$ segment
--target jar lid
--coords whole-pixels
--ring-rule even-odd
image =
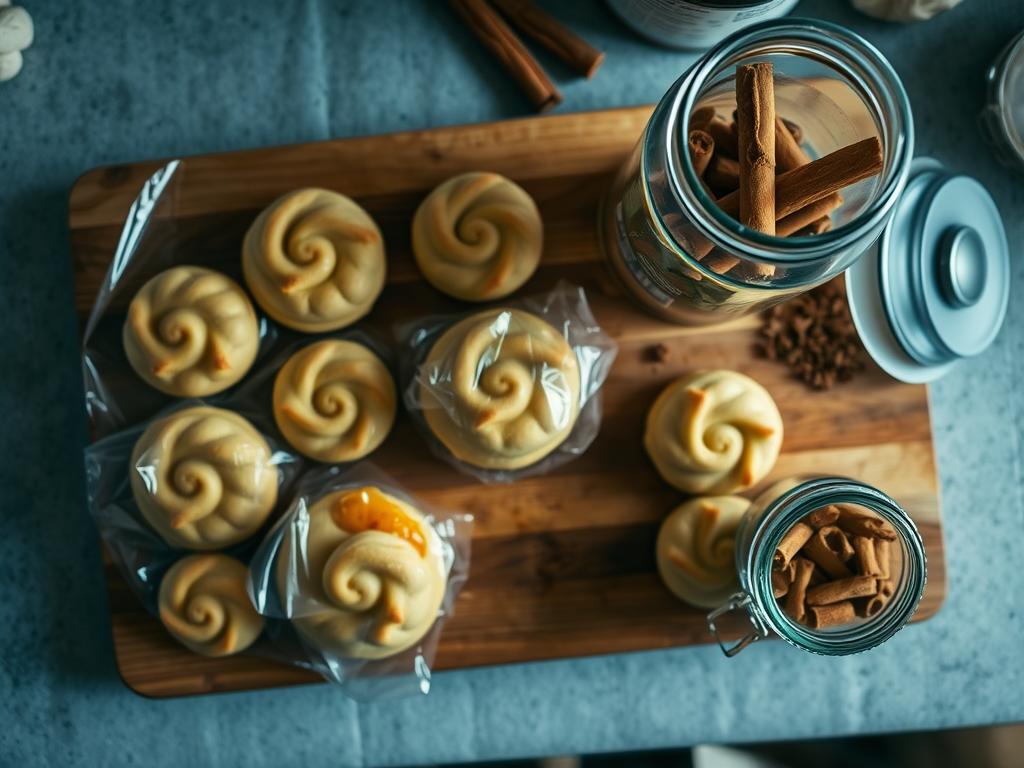
[[[995,149],[997,158],[1004,164],[1024,171],[1024,31],[1014,37],[1002,50],[986,73],[987,102],[979,117],[980,125]]]
[[[886,372],[900,380],[916,383],[934,380],[945,373],[956,360],[980,354],[996,339],[1008,307],[1010,273],[1008,244],[1001,218],[992,197],[975,179],[951,173],[934,160],[917,159],[912,166],[911,177],[880,240],[847,273],[847,291],[854,322],[867,351]]]

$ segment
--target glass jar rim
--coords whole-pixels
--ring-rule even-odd
[[[672,100],[663,132],[654,138],[669,152],[668,176],[673,197],[714,242],[755,261],[792,266],[811,264],[852,243],[884,222],[907,180],[913,155],[913,124],[909,100],[896,72],[877,48],[855,33],[838,25],[814,19],[788,18],[751,25],[727,38],[709,51],[682,77],[666,97]],[[781,40],[798,41],[835,54],[828,60],[836,68],[843,60],[855,62],[864,79],[883,95],[901,127],[889,144],[891,155],[883,171],[883,180],[879,192],[869,206],[850,222],[820,235],[797,237],[778,237],[752,231],[722,211],[702,188],[687,151],[681,151],[680,121],[691,113],[698,97],[698,88],[728,60],[747,49],[776,37]],[[771,287],[739,282],[732,276],[708,273],[715,278],[750,288]],[[651,148],[649,137],[645,137],[643,149],[644,165]],[[645,174],[645,192],[651,199],[651,190]],[[704,272],[709,270],[698,261],[694,266]],[[871,104],[876,115],[881,111],[877,104]],[[679,178],[681,168],[686,180]]]
[[[737,571],[748,575],[741,587],[750,597],[760,620],[784,640],[803,650],[822,655],[844,655],[868,650],[885,642],[905,626],[919,606],[927,580],[927,560],[923,540],[914,522],[896,501],[873,486],[846,477],[819,477],[797,484],[769,503],[764,510],[745,553],[737,550]],[[909,555],[904,561],[904,577],[906,583],[892,598],[891,607],[874,617],[843,631],[820,632],[797,623],[784,612],[774,597],[771,581],[772,559],[778,545],[789,528],[812,511],[836,503],[858,504],[874,512],[893,526]]]

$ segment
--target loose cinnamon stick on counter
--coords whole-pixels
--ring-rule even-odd
[[[877,580],[873,577],[867,576],[855,576],[828,582],[809,589],[806,594],[806,601],[808,606],[818,606],[841,602],[847,600],[875,595],[878,590]]]
[[[742,224],[765,234],[774,235],[776,218],[775,183],[775,144],[776,122],[774,96],[773,67],[766,61],[740,66],[736,69],[737,132],[740,171],[739,182],[739,219]]]
[[[593,47],[546,12],[527,0],[492,0],[493,4],[502,12],[511,24],[549,50],[587,78],[592,77],[603,61],[605,54]]]
[[[689,132],[688,139],[688,145],[691,161],[698,176],[703,176],[711,161],[714,149],[714,143],[712,137],[705,130],[695,129]]]
[[[778,175],[775,185],[775,215],[778,220],[849,185],[878,174],[883,166],[881,145],[877,137],[871,137],[838,150],[798,168]],[[719,199],[717,203],[722,211],[735,218],[739,218],[740,195],[738,191]]]
[[[780,236],[789,236],[812,225],[820,219],[826,219],[830,221],[829,214],[844,203],[842,196],[836,192],[790,214],[777,222],[776,227],[776,234]]]
[[[808,625],[812,628],[819,629],[851,623],[856,617],[856,611],[851,600],[827,605],[810,607],[808,611]]]
[[[451,5],[478,38],[492,53],[521,86],[536,109],[544,111],[560,103],[562,99],[560,92],[537,61],[525,47],[509,26],[485,0],[449,0]]]

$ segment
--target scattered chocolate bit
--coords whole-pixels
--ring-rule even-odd
[[[830,282],[773,308],[764,314],[757,345],[757,352],[768,359],[785,363],[796,377],[815,389],[822,390],[829,389],[837,383],[850,380],[854,374],[864,368],[863,351],[846,300],[842,277]]]
[[[670,353],[669,347],[663,343],[658,344],[647,347],[644,352],[644,358],[650,362],[663,363],[669,359]]]

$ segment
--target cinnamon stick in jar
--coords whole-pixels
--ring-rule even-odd
[[[814,564],[805,558],[799,557],[795,559],[795,573],[792,581],[789,586],[784,607],[785,612],[795,621],[802,621],[806,614],[805,596],[811,576],[814,570]]]
[[[830,221],[829,214],[843,204],[843,197],[836,192],[806,206],[777,221],[776,229],[779,236],[789,236],[810,226],[821,219],[826,219]]]
[[[808,626],[815,629],[820,629],[848,624],[854,621],[856,616],[854,605],[850,600],[827,605],[810,607],[808,611]]]
[[[765,234],[774,235],[776,218],[775,181],[775,129],[776,123],[774,97],[773,68],[767,61],[739,66],[736,71],[737,133],[740,172],[739,179],[739,219],[742,224]]]
[[[695,173],[699,176],[704,175],[712,159],[714,148],[714,143],[712,137],[705,130],[695,129],[688,134],[688,149]]]
[[[544,111],[560,103],[562,99],[560,92],[540,65],[498,13],[484,0],[449,0],[450,4],[480,41],[487,47],[514,79],[518,82],[536,109]]]
[[[719,152],[715,152],[708,166],[705,178],[709,185],[719,194],[727,194],[738,189],[739,185],[739,175],[740,171],[738,162]]]
[[[773,569],[780,570],[786,569],[790,565],[790,561],[807,542],[814,533],[814,529],[803,522],[797,522],[785,534],[779,544],[773,557]]]
[[[873,577],[867,576],[854,576],[829,582],[814,587],[808,590],[805,598],[808,606],[814,606],[827,605],[857,598],[868,597],[877,594],[878,588],[877,580]]]

